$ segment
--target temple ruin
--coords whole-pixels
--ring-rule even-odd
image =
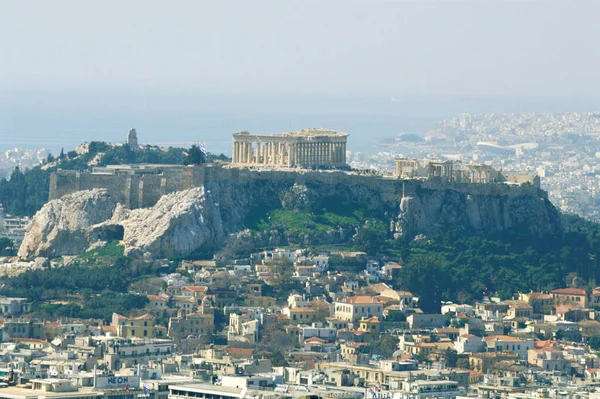
[[[348,134],[326,129],[319,128],[317,129],[306,129],[271,135],[259,135],[243,132],[233,134],[233,142],[232,161],[234,165],[254,165],[284,167],[301,167],[305,168],[320,167],[342,167],[346,165],[346,146]]]
[[[435,158],[422,160],[399,157],[395,157],[395,163],[394,176],[401,179],[435,180],[440,182],[469,183],[487,184],[492,183],[522,184],[528,183],[540,188],[540,178],[536,175],[512,175],[506,174],[501,170],[497,170],[489,165],[476,163],[464,164],[447,160],[443,161]]]

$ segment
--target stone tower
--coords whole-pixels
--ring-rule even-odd
[[[127,143],[129,147],[130,147],[132,151],[136,151],[139,150],[139,145],[137,137],[137,133],[135,129],[131,128],[128,133],[127,139]]]

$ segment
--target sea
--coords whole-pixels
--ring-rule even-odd
[[[57,155],[62,148],[67,151],[82,143],[91,141],[124,142],[130,127],[137,130],[139,143],[165,146],[187,147],[193,144],[203,144],[209,152],[231,154],[231,134],[240,131],[262,134],[270,134],[312,127],[322,127],[350,133],[347,150],[371,154],[382,150],[377,144],[403,133],[425,134],[429,129],[438,126],[442,120],[464,112],[477,113],[535,112],[565,110],[565,105],[548,103],[481,99],[398,99],[380,96],[356,97],[301,95],[206,95],[195,93],[175,94],[77,93],[27,91],[2,91],[0,95],[0,151],[16,147],[27,149],[45,148]]]

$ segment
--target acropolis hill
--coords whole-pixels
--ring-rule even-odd
[[[539,187],[539,179],[526,176],[507,176],[484,165],[462,165],[434,160],[424,161],[397,159],[395,173],[387,176],[350,171],[345,164],[345,133],[313,129],[272,136],[244,133],[234,135],[234,162],[196,166],[152,165],[125,165],[97,168],[90,172],[58,171],[51,176],[50,201],[35,217],[41,222],[33,227],[20,250],[22,256],[58,256],[84,250],[102,233],[77,234],[78,246],[71,243],[64,248],[44,246],[42,237],[32,238],[69,224],[60,222],[61,212],[69,212],[80,205],[83,219],[94,209],[94,219],[84,225],[122,226],[126,252],[144,251],[166,256],[183,256],[199,249],[221,247],[226,238],[247,228],[249,221],[273,209],[308,212],[360,210],[390,225],[390,235],[435,234],[451,228],[459,231],[489,233],[517,230],[522,233],[537,235],[555,234],[561,230],[559,214]],[[280,245],[302,242],[346,242],[358,226],[335,227],[320,235],[315,232],[301,237],[279,232],[265,232],[268,241]],[[97,203],[106,207],[101,213],[92,206]],[[82,195],[76,192],[93,189]],[[60,237],[70,236],[61,231]],[[164,229],[156,229],[162,222]]]

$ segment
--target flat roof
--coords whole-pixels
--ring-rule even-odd
[[[16,387],[10,386],[6,388],[0,388],[0,398],[13,399],[19,399],[28,398],[37,399],[41,396],[51,398],[71,398],[97,396],[104,396],[104,392],[100,391],[93,391],[92,387],[81,388],[77,391],[67,392],[48,392],[30,389],[31,388]]]
[[[175,390],[191,392],[200,393],[207,393],[211,394],[220,395],[224,393],[237,397],[241,398],[244,396],[243,389],[239,388],[219,386],[210,384],[203,384],[199,383],[197,384],[173,385],[169,387],[170,391]]]

